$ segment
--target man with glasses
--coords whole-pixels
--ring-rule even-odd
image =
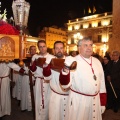
[[[40,52],[37,54],[36,54],[32,57],[31,66],[30,68],[33,73],[34,71],[34,75],[36,79],[35,82],[35,90],[34,95],[35,93],[34,97],[35,95],[35,117],[36,119],[34,120],[48,120],[48,111],[49,101],[50,89],[49,80],[46,80],[44,79],[42,71],[43,71],[43,68],[36,65],[36,60],[39,58],[47,58],[45,59],[49,58],[51,61],[51,58],[55,57],[54,56],[48,53],[47,50],[46,42],[43,40],[39,40],[37,44],[38,48]],[[48,74],[47,72],[46,75]]]
[[[32,106],[31,101],[31,96],[30,92],[34,93],[32,92],[34,91],[30,91],[30,84],[32,87],[34,86],[29,83],[30,82],[29,79],[29,69],[31,58],[35,53],[36,55],[36,46],[33,46],[33,45],[29,47],[29,57],[26,57],[28,58],[24,60],[25,64],[24,65],[24,69],[26,70],[26,74],[22,76],[21,85],[21,111],[23,112],[27,110],[27,111],[31,111],[32,109],[32,107],[31,104]]]
[[[112,60],[109,71],[109,75],[107,76],[107,80],[112,83],[112,85],[114,89],[114,91],[111,86],[111,95],[109,101],[110,99],[110,104],[112,107],[114,111],[114,112],[118,112],[119,107],[120,95],[120,59],[119,61],[120,53],[117,51],[113,51],[112,56]]]

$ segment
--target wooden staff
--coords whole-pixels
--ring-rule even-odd
[[[116,98],[117,98],[116,92],[115,91],[111,82],[110,81],[110,85]]]
[[[10,90],[11,96],[12,98],[13,87],[15,86],[15,82],[13,80],[13,69],[11,69],[10,74],[10,80],[11,78],[10,85]]]

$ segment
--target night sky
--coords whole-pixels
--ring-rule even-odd
[[[28,23],[28,27],[30,35],[34,36],[38,36],[38,31],[42,29],[42,28],[46,26],[47,27],[55,25],[59,27],[65,27],[65,25],[63,25],[69,21],[67,20],[74,19],[89,15],[91,15],[94,13],[89,13],[88,15],[88,8],[90,8],[92,12],[93,6],[95,6],[96,10],[97,11],[93,14],[108,12],[111,12],[112,10],[112,0],[68,0],[48,0],[50,1],[44,0],[25,0],[30,3],[31,6],[30,11]],[[3,13],[3,11],[6,7],[7,11],[7,18],[11,18],[9,17],[13,16],[12,9],[12,1],[14,0],[0,0],[2,2],[1,5],[1,13]]]

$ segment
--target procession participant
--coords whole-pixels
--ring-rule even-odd
[[[30,46],[29,50],[29,54],[30,54],[29,58],[28,58],[24,60],[25,64],[24,63],[24,68],[27,74],[23,75],[21,82],[22,82],[21,87],[21,111],[26,111],[24,110],[31,111],[32,110],[31,97],[31,96],[30,92],[34,92],[32,91],[30,91],[30,85],[29,76],[29,71],[30,61],[32,61],[28,59],[32,59],[31,58],[35,53],[36,55],[36,47],[34,46]]]
[[[120,105],[120,61],[119,57],[120,59],[120,55],[119,51],[116,51],[116,50],[112,52],[112,60],[110,64],[109,70],[109,74],[107,75],[107,79],[110,85],[110,88],[108,92],[109,96],[109,107],[114,109],[112,110],[116,113],[118,112]]]
[[[104,113],[105,109],[106,101],[106,90],[105,86],[104,73],[102,67],[102,66],[99,60],[91,56],[93,51],[92,49],[93,41],[89,38],[86,37],[81,40],[78,41],[78,45],[79,53],[80,54],[75,57],[72,57],[70,56],[65,59],[65,66],[61,72],[60,75],[60,83],[62,86],[62,87],[66,88],[70,87],[70,90],[66,112],[65,120],[102,120],[102,115],[100,114]],[[77,66],[75,70],[69,71],[69,67],[73,61],[76,61],[77,62]]]
[[[44,79],[42,71],[43,71],[42,67],[36,66],[37,59],[40,58],[53,58],[54,56],[48,53],[47,50],[46,42],[43,40],[39,40],[37,44],[39,51],[40,51],[39,54],[37,54],[33,55],[30,68],[31,71],[34,72],[34,75],[36,79],[35,82],[35,119],[38,120],[48,120],[48,109],[49,101],[50,89],[49,80],[46,80]]]
[[[107,100],[106,109],[111,109],[112,107],[110,104],[111,100],[110,95],[111,97],[111,87],[109,81],[108,82],[107,77],[109,74],[109,70],[111,69],[110,66],[111,62],[110,57],[105,55],[103,58],[103,62],[102,65],[104,73],[105,79],[105,83],[107,94]]]
[[[69,91],[69,89],[62,89],[59,83],[59,77],[60,73],[59,72],[52,69],[50,69],[50,65],[48,63],[48,65],[44,67],[43,65],[43,75],[48,79],[49,77],[50,81],[50,85],[51,91],[50,97],[49,110],[49,120],[64,120],[65,115],[66,107]],[[59,60],[61,59],[65,59],[64,52],[64,47],[65,47],[63,42],[59,41],[56,41],[54,44],[54,52],[56,57],[54,58],[58,59],[58,64],[60,64]],[[50,74],[46,76],[46,73],[50,73]],[[50,61],[49,59],[48,61]]]
[[[72,57],[76,57],[74,56],[78,55],[78,51],[71,51],[70,54]]]
[[[29,50],[30,58],[34,55],[36,54],[36,46],[33,45],[29,47]]]
[[[10,81],[11,81],[9,77],[10,73],[11,68],[12,69],[16,71],[18,71],[22,73],[24,73],[24,69],[19,67],[19,66],[12,62],[7,62],[9,63],[4,62],[0,62],[0,118],[1,120],[3,116],[6,115],[10,115],[11,113],[11,104],[10,89]]]

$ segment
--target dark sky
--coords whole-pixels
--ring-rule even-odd
[[[82,17],[88,15],[87,10],[88,12],[88,7],[90,7],[92,11],[92,9],[94,5],[96,9],[96,13],[111,12],[112,10],[112,0],[59,0],[61,1],[57,0],[25,0],[30,3],[31,6],[30,11],[29,17],[28,24],[29,33],[33,36],[37,36],[38,35],[38,31],[42,29],[43,27],[48,26],[46,27],[50,26],[55,25],[59,27],[64,27],[64,23],[67,23],[69,19],[73,19]],[[12,7],[12,1],[14,0],[0,0],[2,2],[1,9],[1,13],[3,13],[3,11],[6,7],[7,11],[7,18],[10,18],[12,15],[12,10],[11,5]],[[86,12],[84,15],[84,10],[86,10]]]

